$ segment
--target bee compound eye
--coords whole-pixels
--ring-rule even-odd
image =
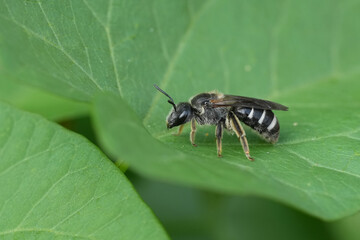
[[[181,119],[187,116],[187,111],[186,113],[185,111],[181,113],[179,117]]]

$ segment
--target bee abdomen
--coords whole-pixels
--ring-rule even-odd
[[[266,141],[274,143],[278,140],[280,128],[279,123],[276,117],[272,111],[268,110],[249,108],[235,108],[233,111],[239,119],[241,121],[256,131],[262,136],[264,137]]]

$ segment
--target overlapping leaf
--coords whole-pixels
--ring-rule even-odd
[[[89,112],[89,108],[88,104],[76,102],[30,86],[18,82],[6,75],[0,73],[0,99],[5,102],[9,103],[21,109],[32,112],[40,114],[48,119],[53,120],[64,120],[85,115]]]
[[[224,135],[223,158],[217,158],[213,127],[206,127],[198,130],[197,137],[198,147],[194,148],[190,143],[188,135],[174,136],[175,130],[156,136],[163,144],[151,137],[134,113],[120,99],[109,96],[98,99],[95,110],[96,122],[104,145],[111,153],[129,161],[135,169],[147,175],[211,189],[233,193],[250,193],[274,198],[302,209],[307,212],[326,219],[335,219],[352,213],[359,210],[360,188],[359,174],[360,168],[359,139],[360,129],[358,124],[360,117],[358,113],[360,98],[357,92],[360,86],[356,78],[346,81],[327,81],[282,96],[292,106],[289,112],[278,113],[282,128],[280,141],[275,146],[265,143],[254,134],[248,132],[251,154],[256,158],[255,162],[248,161],[243,154],[240,144],[234,135]],[[318,102],[313,102],[313,96],[318,96]],[[338,91],[348,93],[345,95],[337,95]],[[333,98],[334,93],[339,97]]]
[[[166,234],[152,214],[135,192],[123,174],[114,165],[87,140],[37,116],[16,110],[6,105],[0,104],[0,123],[1,127],[0,140],[0,239],[101,239],[167,239]]]

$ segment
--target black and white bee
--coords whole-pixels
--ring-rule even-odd
[[[169,98],[168,101],[173,107],[167,118],[166,123],[168,129],[179,126],[178,134],[181,134],[185,123],[191,122],[191,126],[190,141],[193,146],[198,146],[195,144],[196,122],[201,125],[216,125],[215,133],[217,146],[217,153],[220,158],[222,155],[222,144],[221,142],[224,128],[231,131],[235,132],[241,143],[246,157],[251,161],[255,160],[251,156],[245,132],[240,122],[244,123],[253,129],[263,137],[267,142],[274,143],[278,141],[280,130],[280,126],[278,121],[272,110],[278,110],[287,111],[288,107],[270,101],[246,97],[230,95],[225,95],[221,93],[212,92],[206,93],[201,93],[193,97],[187,102],[182,102],[175,104],[174,100],[165,92],[156,85],[154,87]]]

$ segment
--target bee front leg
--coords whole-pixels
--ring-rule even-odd
[[[190,140],[192,145],[196,147],[197,145],[195,143],[196,125],[196,121],[197,120],[193,119],[191,121],[191,127]]]
[[[230,112],[229,115],[231,127],[236,134],[240,141],[242,145],[244,152],[246,156],[250,161],[254,161],[254,158],[251,157],[245,131],[244,130],[239,120],[236,115],[232,112]]]
[[[215,137],[216,135],[217,151],[218,157],[222,157],[222,142],[223,130],[223,126],[222,122],[219,122],[216,126]]]
[[[178,131],[177,135],[176,133],[175,135],[177,136],[181,135],[182,132],[184,128],[184,124],[182,125],[180,125]]]

